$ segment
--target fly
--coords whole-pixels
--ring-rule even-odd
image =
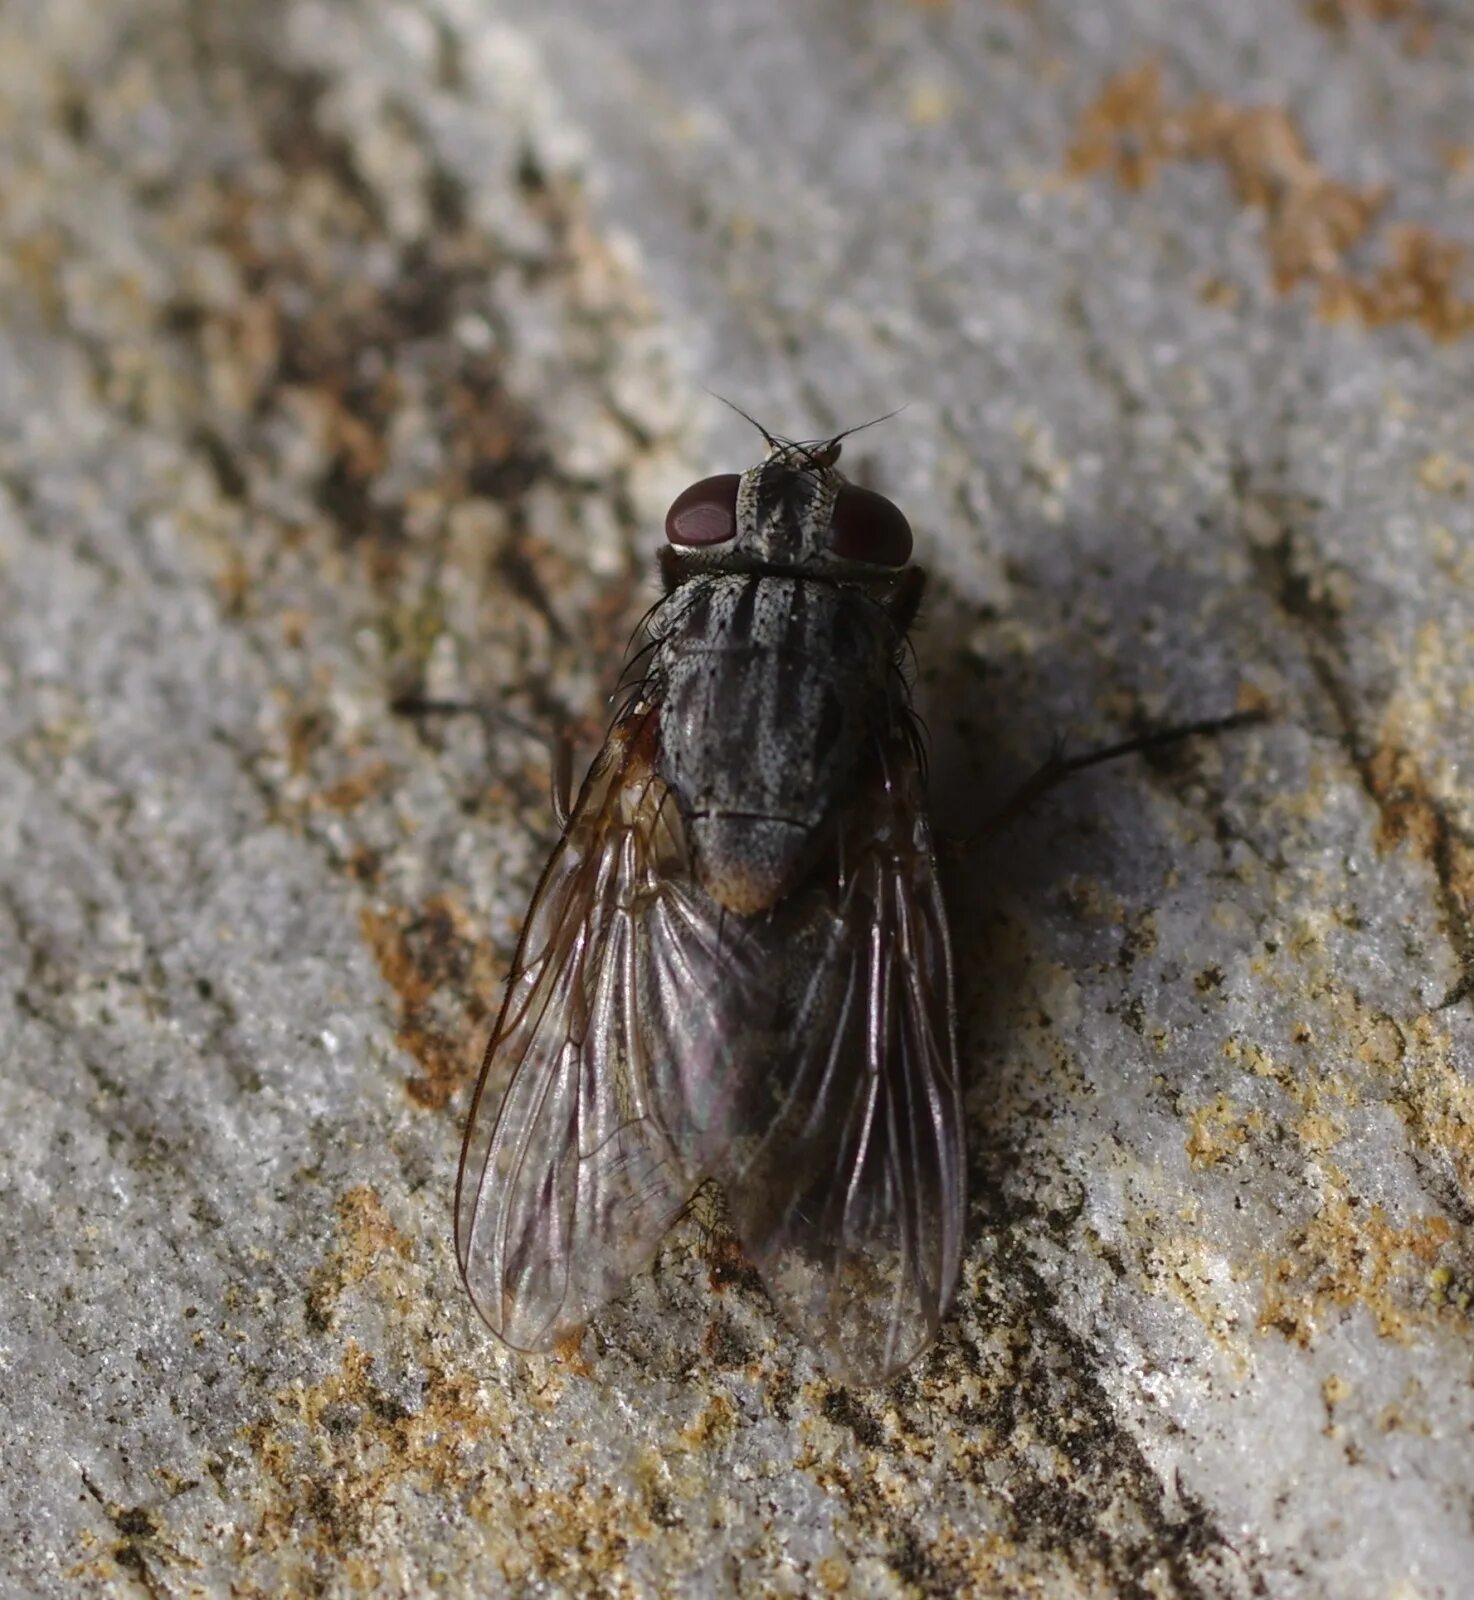
[[[646,1263],[699,1186],[714,1179],[726,1193],[729,1219],[783,1319],[853,1382],[875,1383],[907,1364],[933,1340],[958,1283],[965,1203],[965,1165],[950,943],[924,798],[922,749],[901,661],[924,586],[906,517],[888,498],[847,480],[838,469],[842,437],[802,443],[766,435],[766,458],[743,473],[703,478],[670,505],[660,562],[665,594],[646,624],[633,684],[585,781],[532,900],[469,1116],[457,1184],[456,1239],[461,1271],[478,1312],[510,1347],[544,1351],[578,1329]]]

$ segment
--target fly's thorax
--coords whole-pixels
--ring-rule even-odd
[[[788,893],[825,842],[826,822],[852,791],[867,740],[886,721],[901,714],[901,687],[894,663],[900,637],[886,610],[862,589],[796,575],[729,573],[690,578],[668,602],[651,668],[660,701],[658,771],[680,804],[699,881],[722,905],[744,916],[768,910]]]

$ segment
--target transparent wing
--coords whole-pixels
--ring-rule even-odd
[[[719,1175],[727,1188],[732,1221],[784,1318],[854,1382],[876,1383],[906,1364],[932,1340],[956,1290],[965,1210],[965,1163],[948,934],[914,755],[896,740],[850,814],[841,869],[792,907],[772,930],[776,967],[769,992],[785,993],[786,1056],[760,1063],[762,1091],[742,1105],[751,1136],[735,1142]]]
[[[521,1350],[545,1349],[579,1326],[648,1260],[702,1174],[688,1172],[671,1134],[681,1101],[658,1011],[643,998],[652,964],[694,971],[710,993],[707,955],[719,942],[690,893],[674,806],[649,765],[655,726],[648,714],[629,718],[614,730],[536,892],[468,1121],[457,1186],[456,1247],[467,1288],[483,1318],[505,1342]],[[694,1045],[703,1034],[699,1005],[686,1024]]]

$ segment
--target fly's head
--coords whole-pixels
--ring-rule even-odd
[[[700,573],[772,573],[862,585],[884,600],[892,591],[912,587],[902,579],[919,570],[911,567],[912,534],[903,512],[885,496],[847,480],[838,468],[842,436],[819,442],[797,442],[767,436],[769,447],[764,460],[742,473],[719,474],[691,485],[672,502],[665,524],[667,543],[660,556],[667,590]]]

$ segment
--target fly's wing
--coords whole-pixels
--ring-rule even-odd
[[[642,977],[656,948],[689,934],[690,953],[664,949],[661,960],[703,968],[708,930],[699,903],[681,909],[690,894],[674,805],[649,765],[655,727],[649,712],[634,714],[615,728],[536,892],[469,1117],[457,1186],[456,1239],[463,1278],[482,1317],[505,1342],[518,1350],[544,1350],[580,1325],[647,1261],[700,1178],[684,1169],[668,1124],[680,1093],[664,1080],[671,1070],[668,1047],[642,1015]]]
[[[748,1067],[763,1074],[759,1087],[743,1104],[750,1137],[735,1143],[723,1176],[733,1223],[784,1318],[854,1382],[876,1383],[905,1365],[932,1340],[953,1296],[959,1269],[965,1206],[965,1165],[949,939],[914,754],[898,739],[886,749],[846,820],[842,857],[774,926],[772,993],[783,994],[789,1042],[784,1054]]]

